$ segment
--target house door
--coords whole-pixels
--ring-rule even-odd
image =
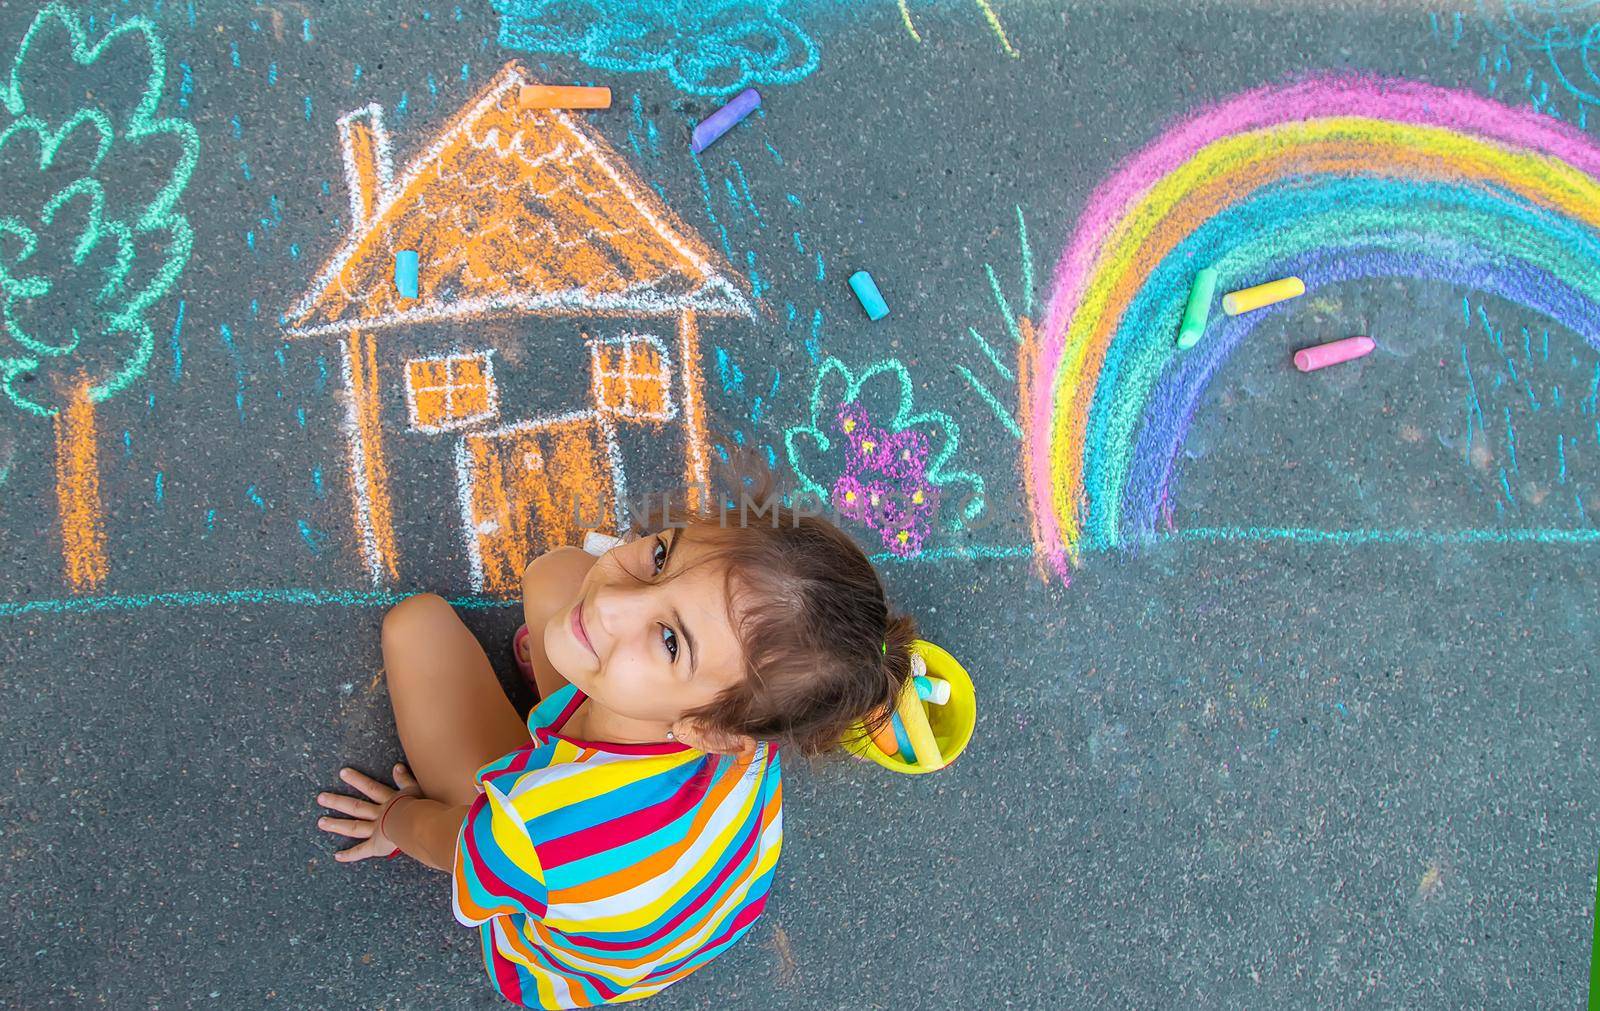
[[[564,545],[581,546],[586,531],[610,528],[614,523],[616,500],[610,443],[601,419],[592,414],[521,424],[494,431],[465,435],[458,460],[464,511],[470,526],[466,536],[472,549],[473,583],[480,592],[514,595],[520,591],[522,572],[529,560],[552,548]]]

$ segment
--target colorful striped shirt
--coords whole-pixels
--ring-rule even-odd
[[[718,758],[677,743],[626,745],[578,741],[558,733],[586,696],[569,685],[540,703],[529,715],[530,743],[477,771],[480,795],[471,806],[458,838],[452,886],[455,918],[478,928],[488,976],[504,997],[527,1008],[573,1008],[643,999],[694,972],[737,941],[763,911],[783,839],[779,755],[764,743],[749,758]]]

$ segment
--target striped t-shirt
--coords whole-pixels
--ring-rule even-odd
[[[529,715],[530,743],[477,771],[480,795],[470,807],[457,843],[453,877],[453,912],[462,925],[478,926],[487,972],[502,995],[521,1006],[544,1008],[574,1008],[646,998],[698,969],[741,937],[763,910],[782,843],[781,780],[778,754],[764,743],[749,758],[717,758],[678,743],[631,745],[585,742],[558,733],[586,696],[569,685],[540,703]]]

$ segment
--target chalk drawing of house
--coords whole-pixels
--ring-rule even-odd
[[[706,325],[746,325],[753,315],[748,299],[709,248],[582,118],[561,111],[518,109],[518,90],[530,78],[512,61],[395,177],[381,107],[369,105],[338,120],[351,215],[346,239],[283,320],[292,338],[337,337],[342,360],[354,524],[372,584],[438,585],[463,566],[462,550],[439,551],[441,522],[460,523],[467,571],[475,590],[515,593],[525,562],[551,546],[580,542],[585,527],[621,523],[631,470],[642,466],[660,485],[704,482],[708,469],[700,343]],[[394,282],[395,252],[416,250],[421,264],[418,298],[402,298]]]

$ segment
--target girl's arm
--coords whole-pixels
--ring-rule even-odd
[[[380,833],[408,855],[429,866],[449,873],[453,868],[457,838],[469,809],[468,805],[446,805],[437,801],[404,794],[395,798],[380,817]]]
[[[539,557],[526,567],[523,578],[523,602],[525,619],[531,632],[528,638],[530,658],[542,697],[546,697],[567,684],[546,658],[543,646],[543,629],[553,615],[570,608],[580,592],[584,578],[597,559],[578,548],[560,548]],[[428,866],[448,872],[453,869],[457,838],[470,806],[450,805],[409,794],[396,795],[378,814],[377,834],[384,840]],[[381,847],[376,855],[388,852]]]

